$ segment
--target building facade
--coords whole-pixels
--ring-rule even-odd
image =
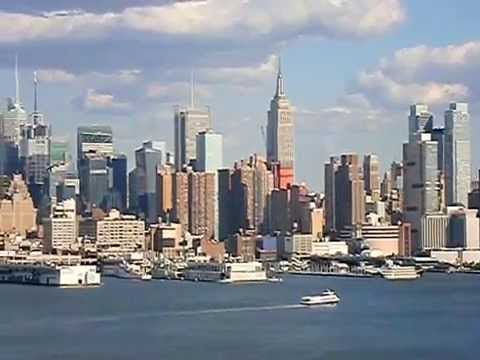
[[[379,160],[377,155],[373,154],[368,154],[364,156],[363,165],[364,187],[366,194],[372,196],[374,201],[378,201],[380,197],[380,165]]]
[[[58,251],[68,251],[72,250],[72,247],[77,244],[78,232],[78,228],[76,214],[76,204],[74,199],[70,199],[60,202],[54,205],[50,217],[43,220],[44,230],[44,247],[47,252]]]
[[[174,121],[174,153],[175,167],[177,171],[181,171],[184,167],[195,164],[197,140],[196,138],[199,133],[212,128],[212,123],[210,111],[207,108],[206,110],[195,108],[192,100],[191,108],[178,108],[175,110]]]
[[[470,133],[470,116],[468,110],[468,104],[464,103],[451,103],[448,110],[445,113],[445,174],[446,196],[447,205],[459,203],[467,206],[471,183],[471,156]]]
[[[138,207],[139,213],[143,215],[147,223],[151,224],[157,222],[158,216],[158,212],[157,205],[158,201],[156,192],[157,188],[157,169],[162,167],[166,160],[166,144],[162,141],[147,141],[142,144],[142,147],[136,149],[135,153],[136,165],[136,182],[138,198]]]
[[[365,220],[365,200],[364,183],[362,173],[362,168],[359,161],[359,156],[356,154],[342,154],[340,163],[335,174],[335,217],[336,229],[338,232],[347,227],[357,224],[362,224]]]
[[[143,246],[145,242],[145,222],[141,220],[137,220],[135,216],[127,215],[121,215],[118,210],[111,210],[107,217],[96,222],[95,227],[97,248],[100,252],[105,253],[119,254],[124,253],[130,253]]]

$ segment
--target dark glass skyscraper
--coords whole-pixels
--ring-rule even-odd
[[[118,206],[113,206],[119,208],[117,209],[123,212],[127,207],[127,157],[123,154],[113,155],[109,160],[109,166],[111,170],[111,189],[113,193],[117,194],[118,198]]]
[[[101,207],[108,190],[108,161],[106,157],[100,154],[94,153],[88,153],[79,161],[80,192],[81,199],[83,206],[83,210],[90,210],[95,207]]]

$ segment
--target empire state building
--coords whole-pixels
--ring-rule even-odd
[[[266,147],[267,153],[267,160],[275,175],[276,179],[276,186],[280,188],[286,188],[294,183],[294,164],[295,156],[294,127],[294,118],[293,109],[285,93],[283,76],[281,71],[281,67],[279,64],[276,86],[276,91],[274,96],[270,103],[270,109],[268,112],[267,135]]]

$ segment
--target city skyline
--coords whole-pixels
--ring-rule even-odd
[[[480,36],[471,16],[479,6],[473,2],[464,3],[457,20],[451,21],[448,34],[432,43],[430,35],[445,25],[434,18],[424,25],[418,18],[429,2],[416,3],[412,1],[358,1],[341,12],[347,19],[360,14],[389,14],[371,26],[331,24],[326,20],[326,14],[335,19],[340,15],[329,7],[329,3],[307,1],[304,5],[314,26],[308,37],[304,18],[299,18],[299,27],[293,27],[290,20],[270,16],[272,27],[260,32],[248,48],[239,40],[236,28],[225,22],[224,29],[204,29],[205,24],[199,24],[198,36],[193,38],[192,29],[185,29],[188,41],[180,41],[172,47],[166,44],[162,37],[168,29],[155,28],[160,40],[152,40],[143,29],[125,25],[125,32],[145,40],[158,54],[144,48],[134,48],[135,56],[121,56],[116,42],[120,25],[113,24],[110,33],[100,26],[85,34],[81,44],[82,50],[96,49],[108,38],[112,44],[107,57],[105,52],[99,52],[94,62],[55,56],[63,45],[79,45],[80,40],[63,33],[62,26],[76,19],[96,24],[105,12],[105,6],[86,2],[83,8],[90,16],[80,13],[53,14],[52,10],[69,10],[72,6],[70,1],[55,1],[43,6],[26,0],[21,8],[11,4],[3,4],[2,16],[16,16],[30,22],[33,27],[46,23],[60,30],[51,40],[41,31],[32,38],[21,34],[16,26],[12,27],[10,40],[2,37],[0,44],[5,50],[0,62],[1,95],[14,97],[13,65],[15,53],[19,53],[21,96],[26,109],[33,109],[33,91],[26,85],[31,83],[31,72],[38,70],[41,91],[39,106],[56,133],[72,141],[71,128],[84,124],[105,123],[114,127],[117,149],[132,158],[134,149],[145,140],[167,140],[168,149],[173,151],[173,105],[188,105],[191,69],[195,71],[198,104],[210,105],[215,129],[225,135],[225,165],[254,152],[264,155],[264,148],[260,127],[266,125],[265,114],[272,91],[276,70],[276,55],[281,54],[290,100],[296,106],[297,180],[308,182],[315,190],[323,187],[323,163],[333,154],[355,151],[359,153],[382,153],[382,167],[394,160],[401,160],[401,150],[391,144],[402,143],[406,133],[404,122],[407,106],[416,102],[425,102],[430,106],[438,124],[451,101],[468,101],[470,105],[472,132],[478,131],[479,125],[475,118],[478,108],[478,88],[472,75],[478,67],[476,38]],[[193,7],[189,2],[175,4],[156,0],[153,5],[171,13],[175,19],[180,10],[206,15],[215,5],[215,0]],[[237,10],[246,18],[271,6],[267,0],[255,5],[240,5],[233,1],[227,12]],[[204,53],[194,42],[203,38],[211,50],[199,61],[181,57],[189,50]],[[112,13],[128,19],[134,2],[124,1],[111,8]],[[227,52],[222,55],[222,43],[211,35],[223,31],[233,39]],[[435,8],[440,18],[451,10],[449,2],[435,2]],[[318,168],[309,166],[301,155],[307,151],[320,160]],[[472,142],[473,166],[479,168],[478,145]],[[168,48],[177,62],[166,59],[152,64]],[[399,131],[380,137],[385,126],[398,126]],[[136,2],[136,16],[146,16],[142,3]],[[414,32],[410,29],[413,22],[425,31]],[[133,138],[129,129],[135,122],[137,135]],[[174,40],[178,35],[178,29],[171,29]],[[35,47],[37,56],[28,56]],[[246,35],[251,35],[255,29],[249,28]],[[162,16],[160,10],[151,16]],[[278,24],[284,30],[277,34]],[[242,51],[244,56],[231,56]]]

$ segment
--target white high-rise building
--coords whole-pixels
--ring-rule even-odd
[[[467,103],[451,103],[448,110],[445,113],[445,173],[446,199],[448,205],[459,203],[467,206],[471,183],[471,156],[470,133],[470,117]]]
[[[196,146],[196,170],[203,172],[212,172],[216,173],[218,169],[223,168],[223,137],[222,135],[211,130],[199,132],[196,138],[197,143]]]
[[[403,160],[404,168],[403,183],[404,197],[403,206],[404,220],[411,224],[413,248],[416,250],[421,250],[421,220],[423,215],[428,214],[437,213],[442,210],[442,188],[440,174],[438,167],[438,143],[431,140],[431,135],[428,133],[421,133],[416,140],[403,145]]]

